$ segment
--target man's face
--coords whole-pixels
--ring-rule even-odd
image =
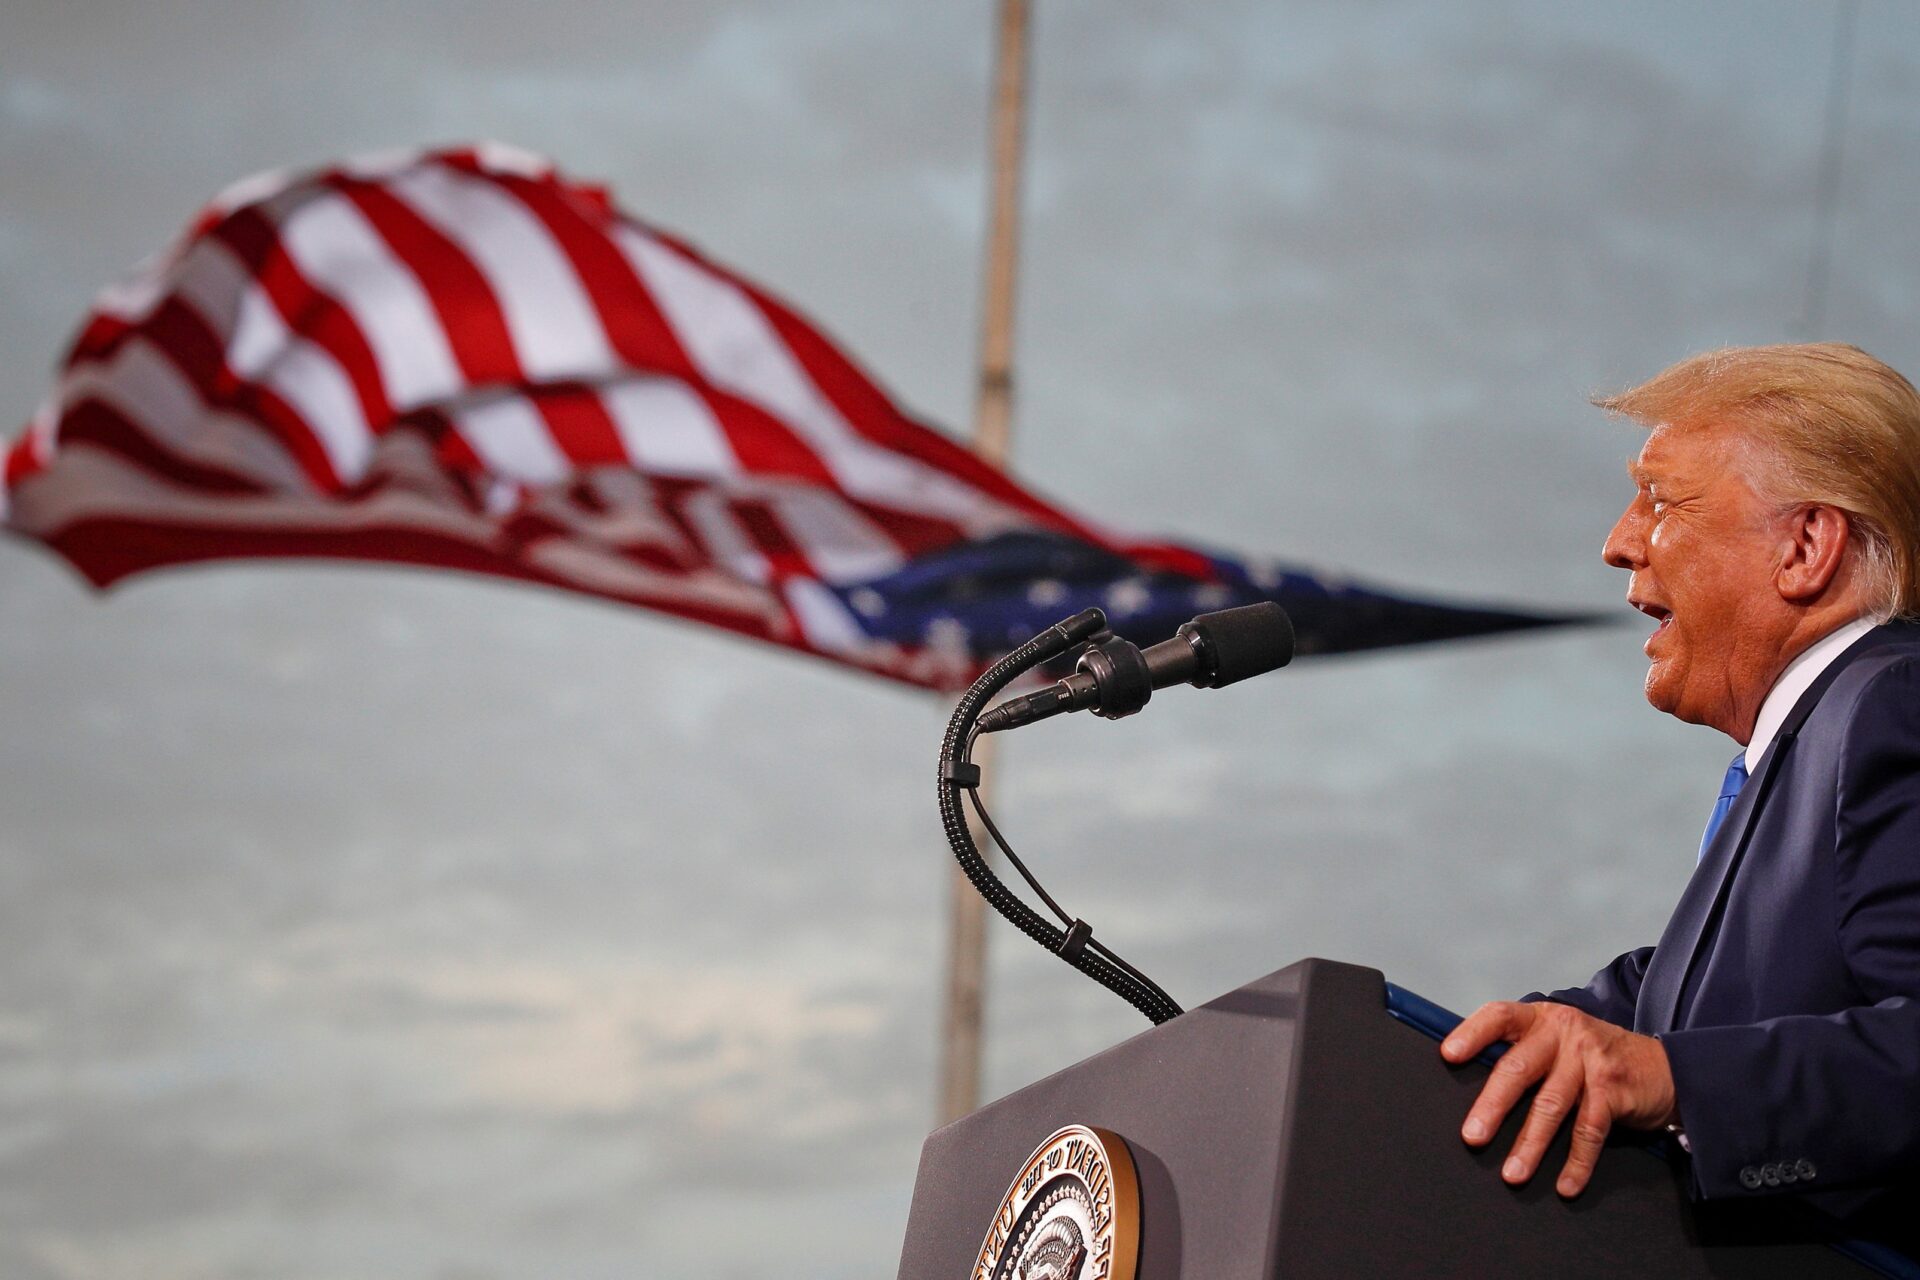
[[[1779,673],[1780,628],[1792,625],[1775,582],[1782,546],[1774,515],[1745,479],[1751,449],[1732,428],[1709,426],[1685,429],[1655,428],[1629,470],[1638,492],[1607,538],[1602,556],[1609,565],[1631,571],[1628,602],[1659,622],[1643,648],[1652,662],[1644,684],[1651,705],[1688,722],[1712,725],[1745,744],[1765,693]]]

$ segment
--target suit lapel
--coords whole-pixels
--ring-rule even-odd
[[[1871,630],[1829,664],[1796,702],[1696,868],[1656,948],[1635,1005],[1634,1031],[1652,1035],[1677,1028],[1685,1011],[1681,1007],[1689,979],[1705,956],[1760,814],[1802,725],[1839,674],[1860,655],[1887,642],[1916,637],[1913,627],[1892,624]]]
[[[1636,1002],[1634,1030],[1648,1035],[1674,1029],[1681,994],[1713,924],[1717,920],[1766,793],[1792,739],[1783,728],[1746,784],[1698,864],[1658,944]]]

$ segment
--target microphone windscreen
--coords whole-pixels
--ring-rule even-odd
[[[1265,602],[1201,615],[1186,625],[1200,638],[1213,657],[1211,678],[1205,681],[1207,687],[1220,687],[1285,666],[1293,656],[1295,639],[1292,625],[1283,609],[1274,602]]]

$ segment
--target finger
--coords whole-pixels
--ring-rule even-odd
[[[1604,1096],[1590,1088],[1584,1095],[1571,1132],[1570,1153],[1556,1184],[1556,1192],[1563,1197],[1571,1198],[1580,1194],[1587,1186],[1598,1160],[1611,1126],[1611,1109]]]
[[[1585,1077],[1582,1064],[1576,1055],[1564,1054],[1558,1058],[1534,1097],[1523,1125],[1502,1171],[1503,1180],[1518,1186],[1531,1178],[1562,1123],[1580,1102]]]
[[[1442,1046],[1443,1056],[1453,1063],[1468,1062],[1489,1045],[1499,1040],[1516,1038],[1532,1021],[1532,1009],[1514,1002],[1501,1001],[1486,1003],[1466,1018],[1447,1036]]]
[[[1490,1140],[1508,1113],[1529,1086],[1548,1072],[1556,1056],[1557,1037],[1536,1034],[1522,1037],[1495,1065],[1462,1126],[1462,1136],[1471,1145],[1481,1145]]]

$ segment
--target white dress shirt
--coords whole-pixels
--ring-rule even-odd
[[[1815,642],[1793,659],[1777,679],[1765,698],[1756,719],[1753,732],[1745,750],[1745,765],[1750,775],[1756,770],[1758,762],[1777,735],[1782,724],[1801,696],[1824,670],[1857,640],[1878,625],[1869,618],[1859,618],[1845,624]]]

